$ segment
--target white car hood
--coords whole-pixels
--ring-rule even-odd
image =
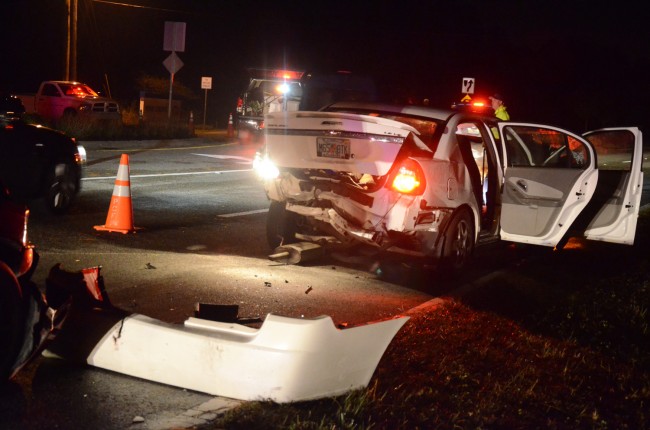
[[[389,171],[405,139],[410,133],[419,134],[417,130],[410,126],[396,121],[370,116],[328,112],[279,112],[266,115],[265,119],[266,149],[268,156],[279,168],[327,169],[361,174],[384,175]]]

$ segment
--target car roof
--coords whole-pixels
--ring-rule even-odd
[[[430,118],[442,121],[447,121],[453,115],[458,113],[450,109],[440,109],[423,106],[367,102],[338,102],[327,106],[323,110],[331,110],[348,109],[368,111],[374,111],[417,116]]]

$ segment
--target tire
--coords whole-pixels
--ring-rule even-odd
[[[282,244],[295,243],[296,238],[298,215],[292,212],[287,211],[285,202],[272,201],[270,205],[267,217],[267,224],[266,228],[267,238],[267,242],[270,248],[274,249]]]
[[[66,213],[70,208],[77,195],[78,190],[77,179],[72,166],[66,162],[57,162],[51,169],[47,177],[45,193],[44,198],[47,209],[54,214],[60,215]]]
[[[475,244],[474,225],[471,214],[466,210],[462,210],[455,215],[451,220],[444,233],[444,242],[442,246],[441,267],[441,272],[450,275],[454,275],[460,272],[468,263],[471,259]]]
[[[21,298],[21,289],[18,281],[11,270],[4,262],[0,261],[0,383],[6,382],[12,371],[17,357],[22,346],[25,323],[24,307]]]

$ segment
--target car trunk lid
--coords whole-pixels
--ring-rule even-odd
[[[410,133],[420,134],[414,128],[400,122],[373,116],[326,112],[280,112],[267,115],[265,119],[266,129],[266,150],[271,160],[280,168],[324,169],[382,176],[388,173],[402,145]]]

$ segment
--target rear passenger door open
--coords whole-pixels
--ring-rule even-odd
[[[500,224],[500,235],[503,240],[549,246],[555,246],[571,228],[589,239],[629,244],[633,243],[640,200],[642,180],[641,164],[642,150],[641,132],[637,128],[609,129],[588,133],[586,139],[561,129],[543,125],[519,123],[500,123],[499,127],[505,167]],[[605,157],[610,167],[602,176],[598,168],[599,159]]]
[[[642,162],[643,154],[642,132],[637,128],[609,128],[586,133],[582,136],[592,144],[597,154],[597,164],[599,172],[599,178],[596,191],[582,218],[584,226],[583,233],[587,239],[611,242],[632,245],[634,240],[641,199],[643,182]]]

